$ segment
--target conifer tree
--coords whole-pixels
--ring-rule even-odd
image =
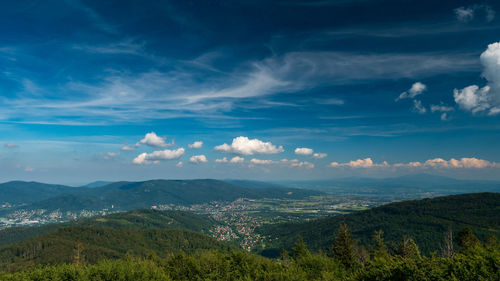
[[[384,241],[383,236],[383,230],[378,230],[373,232],[372,238],[374,242],[373,255],[375,257],[386,257],[388,256],[387,247]]]
[[[294,248],[292,248],[293,257],[296,259],[303,257],[306,257],[311,255],[310,251],[307,248],[307,246],[302,237],[303,236],[299,236],[296,243]]]
[[[419,249],[417,245],[412,238],[404,237],[403,237],[397,247],[396,253],[404,258],[407,258],[416,259],[420,258],[420,253]]]
[[[346,224],[343,224],[339,229],[335,238],[333,246],[333,254],[334,258],[338,260],[341,263],[347,268],[351,268],[355,266],[357,262],[356,248],[355,243],[352,238],[351,234]]]
[[[471,228],[470,227],[466,227],[460,231],[457,238],[458,240],[458,244],[464,252],[479,245],[479,241],[473,233]]]

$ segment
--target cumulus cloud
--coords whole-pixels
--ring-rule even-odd
[[[424,84],[420,82],[415,82],[410,89],[402,93],[398,96],[395,101],[399,101],[399,100],[408,98],[412,99],[421,94],[427,89],[427,86]]]
[[[18,146],[17,144],[13,143],[6,143],[5,142],[4,147],[9,148],[17,148]]]
[[[427,109],[423,106],[421,101],[419,100],[413,100],[414,104],[413,110],[418,113],[421,114],[425,114],[427,111]]]
[[[104,159],[109,160],[116,158],[118,155],[119,157],[119,153],[113,152],[106,152],[104,158]]]
[[[452,158],[450,160],[446,160],[441,158],[435,158],[427,160],[422,162],[416,161],[406,163],[402,163],[390,164],[385,161],[381,163],[375,163],[371,158],[359,159],[351,161],[344,163],[332,162],[328,165],[331,167],[339,167],[362,168],[420,168],[424,169],[429,168],[455,168],[472,169],[495,168],[500,168],[500,163],[492,162],[485,160],[472,157],[470,158],[462,158],[458,159]]]
[[[456,17],[458,21],[464,22],[468,22],[472,21],[475,17],[476,12],[482,12],[485,18],[488,22],[492,21],[495,17],[495,11],[488,5],[471,5],[473,6],[464,7],[464,6],[454,9],[454,12]]]
[[[468,86],[462,89],[454,89],[454,98],[459,107],[465,110],[470,111],[474,114],[479,112],[488,111],[488,115],[495,115],[500,113],[500,42],[496,42],[488,45],[488,48],[481,54],[480,59],[483,69],[482,75],[487,81],[487,85],[480,87],[477,85]]]
[[[487,109],[491,107],[489,103],[490,95],[490,87],[486,86],[480,89],[477,85],[472,85],[459,90],[454,88],[454,99],[457,104],[463,109],[476,113]]]
[[[359,159],[344,163],[332,162],[328,165],[331,167],[341,167],[362,168],[366,168],[383,167],[387,167],[390,165],[385,161],[381,163],[374,163],[372,159],[370,158],[366,158],[364,159]]]
[[[204,163],[208,161],[205,155],[196,155],[191,157],[190,157],[189,161],[192,163],[196,164],[200,163]]]
[[[135,148],[130,146],[126,144],[122,146],[120,150],[125,151],[134,151],[135,149]]]
[[[183,163],[184,162],[180,161],[175,165],[178,167],[183,167]]]
[[[439,105],[431,105],[430,108],[432,113],[437,112],[449,112],[454,110],[454,108],[449,106]]]
[[[283,164],[288,165],[291,167],[301,167],[309,169],[311,169],[315,167],[314,164],[311,163],[306,161],[300,161],[297,159],[287,160],[289,159],[282,159],[280,162]]]
[[[310,155],[314,153],[313,149],[309,148],[296,148],[295,150],[295,154],[300,155]]]
[[[244,158],[237,156],[233,157],[230,161],[230,163],[240,163],[244,162]]]
[[[162,160],[171,160],[180,158],[183,154],[184,154],[185,150],[184,148],[179,148],[174,150],[170,150],[168,149],[159,151],[155,151],[151,153],[143,153],[137,156],[133,161],[134,164],[157,164]]]
[[[272,160],[266,160],[256,159],[254,158],[249,161],[253,164],[262,165],[268,165],[274,164],[278,163]]]
[[[265,154],[276,154],[284,151],[283,146],[278,146],[278,147],[270,142],[264,142],[258,139],[250,139],[247,137],[242,136],[234,138],[231,145],[225,143],[221,145],[215,147],[214,150],[220,152],[231,153],[244,155]]]
[[[313,156],[313,158],[320,159],[327,157],[327,154],[325,153],[314,153]]]
[[[188,147],[192,149],[197,149],[202,148],[203,144],[203,142],[201,141],[196,141],[192,144],[189,144]]]
[[[216,159],[215,162],[218,163],[227,163],[228,161],[227,157],[223,157],[222,159]]]
[[[157,136],[155,132],[150,132],[152,133],[147,133],[144,138],[139,141],[136,145],[136,146],[145,145],[158,148],[163,147],[169,146],[173,145],[173,142],[170,144],[165,143],[166,137],[161,137]]]
[[[441,158],[436,158],[427,160],[424,162],[410,162],[406,164],[394,164],[393,167],[401,167],[420,168],[418,167],[427,168],[457,168],[474,169],[491,168],[500,167],[500,163],[492,162],[485,160],[472,157],[473,158],[465,158],[457,159],[451,158],[450,160],[446,160]]]

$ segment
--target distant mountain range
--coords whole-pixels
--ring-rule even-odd
[[[80,187],[87,188],[94,188],[104,186],[112,183],[114,182],[106,181],[96,181],[92,182],[82,186]]]
[[[275,184],[292,187],[317,190],[329,193],[340,194],[356,194],[386,196],[401,196],[419,194],[428,194],[433,196],[462,193],[481,192],[500,192],[500,181],[478,180],[463,180],[428,174],[416,174],[390,178],[359,178],[355,177],[325,180],[303,181],[279,181]]]
[[[403,236],[412,237],[426,255],[441,247],[445,232],[450,228],[456,233],[466,226],[471,227],[475,233],[483,240],[487,235],[493,235],[500,238],[500,193],[476,193],[439,197],[428,199],[407,201],[392,203],[363,211],[300,223],[290,223],[266,225],[257,230],[261,234],[269,238],[265,248],[261,250],[264,255],[277,256],[282,248],[291,249],[300,235],[310,248],[316,250],[326,250],[330,248],[339,227],[344,223],[348,225],[354,236],[362,245],[370,245],[373,233],[377,230],[383,230],[385,239],[390,245],[395,245]]]
[[[245,182],[244,187],[223,181],[207,179],[199,180],[154,180],[139,182],[116,182],[100,186],[93,184],[94,188],[82,187],[72,187],[31,182],[11,182],[0,184],[0,202],[21,205],[18,209],[30,210],[39,209],[50,211],[57,210],[66,211],[95,210],[107,208],[117,210],[130,210],[144,208],[149,208],[154,205],[167,204],[186,205],[206,203],[214,201],[232,201],[242,197],[255,199],[262,198],[286,198],[299,199],[314,195],[324,194],[320,191],[306,190],[259,183],[253,189],[250,182]]]

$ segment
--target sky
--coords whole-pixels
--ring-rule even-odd
[[[273,180],[309,180],[348,177],[385,177],[426,173],[462,178],[500,180],[500,3],[496,1],[380,1],[376,0],[178,1],[19,1],[0,1],[0,181],[27,180],[69,184],[81,184],[97,180],[130,180],[203,178]]]

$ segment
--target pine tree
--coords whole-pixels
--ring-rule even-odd
[[[420,253],[419,249],[417,245],[412,238],[404,237],[403,237],[397,247],[396,253],[404,258],[416,259],[420,258]]]
[[[376,257],[386,257],[388,256],[387,247],[384,241],[383,237],[383,233],[385,233],[381,230],[377,230],[379,231],[374,231],[372,238],[374,242],[373,251],[373,256]]]
[[[460,231],[457,238],[458,240],[458,244],[464,252],[475,247],[479,245],[479,241],[473,233],[471,228],[470,227],[466,227]]]
[[[307,246],[302,237],[303,236],[299,236],[296,243],[294,248],[292,248],[293,258],[297,259],[302,257],[306,257],[311,255],[310,251],[307,248]]]
[[[357,263],[357,259],[355,242],[353,240],[350,232],[347,225],[343,224],[339,229],[334,241],[333,246],[333,254],[334,258],[344,265],[346,268],[350,268],[354,267]]]

